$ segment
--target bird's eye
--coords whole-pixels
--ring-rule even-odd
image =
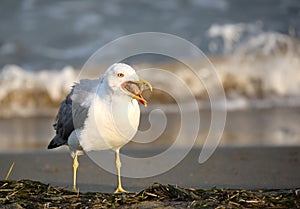
[[[116,75],[120,78],[124,77],[124,74],[123,73],[119,73]]]

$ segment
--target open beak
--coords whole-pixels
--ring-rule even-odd
[[[142,93],[144,89],[144,86],[147,86],[152,92],[152,87],[150,83],[149,82],[145,80],[140,78],[139,80],[135,81],[127,81],[121,84],[122,89],[126,92],[133,98],[135,99],[146,107],[147,105],[147,101],[142,97]]]

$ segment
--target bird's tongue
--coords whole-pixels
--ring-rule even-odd
[[[134,98],[138,101],[145,106],[147,106],[147,101],[142,97],[143,85],[143,84],[136,83],[131,81],[127,81],[123,87],[125,89],[132,94],[133,94],[133,98]]]
[[[147,106],[147,101],[141,96],[143,95],[136,95],[137,97],[136,96],[137,101],[138,101],[145,106]]]

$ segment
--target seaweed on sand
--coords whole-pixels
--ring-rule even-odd
[[[60,187],[55,187],[35,181],[27,180],[21,180],[17,181],[0,181],[0,208],[162,208],[166,207],[171,208],[184,208],[188,207],[193,208],[265,208],[300,208],[300,189],[274,190],[260,190],[254,191],[246,190],[220,189],[214,188],[209,190],[195,189],[185,189],[177,186],[167,185],[163,185],[156,183],[138,193],[117,194],[99,193],[75,193]]]

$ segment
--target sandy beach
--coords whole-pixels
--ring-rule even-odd
[[[208,161],[201,165],[197,161],[201,149],[193,149],[182,162],[168,172],[161,175],[142,179],[137,179],[123,178],[123,183],[126,188],[133,192],[139,191],[149,186],[154,182],[177,185],[183,187],[189,187],[205,189],[209,189],[213,187],[221,188],[248,189],[279,189],[300,188],[300,147],[249,147],[247,148],[219,148]],[[16,162],[10,177],[12,180],[27,179],[36,180],[56,186],[61,186],[71,190],[72,186],[72,160],[68,153],[64,151],[47,151],[43,152],[17,153],[0,153],[0,166],[1,164],[0,176],[3,180],[12,162]],[[86,156],[81,156],[79,160],[80,164],[78,174],[78,186],[82,192],[92,191],[103,192],[112,192],[116,185],[116,176],[100,168],[90,159]],[[123,153],[138,156],[148,155],[159,150],[155,149],[127,149],[123,149]]]

